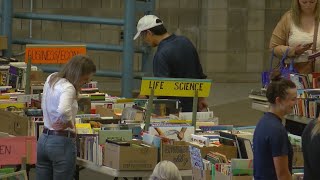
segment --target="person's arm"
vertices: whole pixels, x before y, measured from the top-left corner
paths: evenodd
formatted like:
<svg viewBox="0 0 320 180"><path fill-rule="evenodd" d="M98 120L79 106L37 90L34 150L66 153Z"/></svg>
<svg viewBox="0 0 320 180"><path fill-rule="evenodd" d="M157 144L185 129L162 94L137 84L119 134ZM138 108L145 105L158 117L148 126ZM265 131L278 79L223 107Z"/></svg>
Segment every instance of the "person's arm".
<svg viewBox="0 0 320 180"><path fill-rule="evenodd" d="M186 132L187 128L186 127L182 127L180 131L177 135L177 136L180 141L183 140L185 132Z"/></svg>
<svg viewBox="0 0 320 180"><path fill-rule="evenodd" d="M207 109L208 108L208 104L206 98L204 97L199 97L198 100L198 111L203 111Z"/></svg>
<svg viewBox="0 0 320 180"><path fill-rule="evenodd" d="M286 155L283 156L273 157L273 160L277 176L277 179L280 180L291 180L292 178L292 177L288 168L288 156Z"/></svg>
<svg viewBox="0 0 320 180"><path fill-rule="evenodd" d="M59 113L59 117L60 117L56 122L52 124L52 127L56 130L62 130L68 128L74 128L74 126L72 120L72 114L73 114L72 110L72 106L76 97L76 92L75 88L71 85L67 85L61 92L60 98L59 99L59 103L57 111Z"/></svg>
<svg viewBox="0 0 320 180"><path fill-rule="evenodd" d="M289 12L285 13L277 24L271 36L270 45L269 44L270 49L273 49L274 47L274 52L277 57L282 57L285 52L288 49L286 48L290 48L289 51L288 56L290 57L294 57L295 55L295 48L293 47L289 47L288 44L288 39L290 31L292 21L291 18L290 10Z"/></svg>
<svg viewBox="0 0 320 180"><path fill-rule="evenodd" d="M291 146L289 143L287 131L283 127L279 127L277 128L272 130L272 135L270 139L271 152L272 154L274 165L276 172L278 180L286 180L290 179L291 180L291 176L289 168L289 161L288 157L289 151L289 146Z"/></svg>
<svg viewBox="0 0 320 180"><path fill-rule="evenodd" d="M153 128L155 129L160 137L165 137L165 135L161 130L161 129L157 127Z"/></svg>

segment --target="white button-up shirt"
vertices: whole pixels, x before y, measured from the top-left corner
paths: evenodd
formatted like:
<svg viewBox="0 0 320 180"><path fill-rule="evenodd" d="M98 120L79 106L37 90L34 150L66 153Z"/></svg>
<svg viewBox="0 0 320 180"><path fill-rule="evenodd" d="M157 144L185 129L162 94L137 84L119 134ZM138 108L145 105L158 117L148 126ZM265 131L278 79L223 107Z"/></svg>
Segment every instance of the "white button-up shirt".
<svg viewBox="0 0 320 180"><path fill-rule="evenodd" d="M42 105L43 114L44 126L49 129L53 130L52 124L58 120L60 120L66 123L70 120L74 124L78 108L78 104L76 98L76 92L75 88L67 79L63 78L57 81L53 88L49 86L49 80L53 74L51 74L47 79L45 83L43 93L41 107Z"/></svg>

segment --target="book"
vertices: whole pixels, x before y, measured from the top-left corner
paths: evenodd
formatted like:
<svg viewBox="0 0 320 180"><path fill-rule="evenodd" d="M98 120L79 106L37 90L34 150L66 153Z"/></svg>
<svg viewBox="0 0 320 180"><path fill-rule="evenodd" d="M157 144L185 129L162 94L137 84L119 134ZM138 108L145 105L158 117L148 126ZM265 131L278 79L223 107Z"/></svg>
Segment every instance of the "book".
<svg viewBox="0 0 320 180"><path fill-rule="evenodd" d="M161 138L158 136L152 135L147 133L143 133L142 139L143 137L143 142L148 143L146 144L150 144L158 148L160 148L161 144Z"/></svg>
<svg viewBox="0 0 320 180"><path fill-rule="evenodd" d="M100 130L98 133L99 140L98 142L100 145L105 144L107 139L112 140L117 140L128 141L132 140L132 130Z"/></svg>
<svg viewBox="0 0 320 180"><path fill-rule="evenodd" d="M79 134L93 134L93 133L90 123L82 123L78 124L75 124L76 128L76 133Z"/></svg>
<svg viewBox="0 0 320 180"><path fill-rule="evenodd" d="M164 138L172 139L180 141L187 141L187 142L191 141L191 134L195 133L194 132L194 127L189 125L181 125L175 124L171 126L155 126L149 127L149 133L152 135L157 135L161 137L166 137Z"/></svg>
<svg viewBox="0 0 320 180"><path fill-rule="evenodd" d="M253 160L251 159L231 159L231 166L232 174L235 175L253 175Z"/></svg>

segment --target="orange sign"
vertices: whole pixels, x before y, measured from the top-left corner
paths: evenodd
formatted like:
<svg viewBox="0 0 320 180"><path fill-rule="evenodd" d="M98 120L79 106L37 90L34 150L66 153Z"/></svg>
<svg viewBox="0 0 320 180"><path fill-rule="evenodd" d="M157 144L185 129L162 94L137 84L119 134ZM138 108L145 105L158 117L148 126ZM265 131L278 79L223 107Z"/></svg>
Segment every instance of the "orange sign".
<svg viewBox="0 0 320 180"><path fill-rule="evenodd" d="M86 55L86 46L84 45L26 45L25 62L27 63L28 59L31 58L32 65L33 64L63 64L70 60L73 56L80 54Z"/></svg>
<svg viewBox="0 0 320 180"><path fill-rule="evenodd" d="M27 161L26 163L29 164L35 164L36 162L36 146L37 140L36 142L36 137L29 137L23 136L25 137L18 136L20 137L8 137L0 138L0 166L3 165L16 165L21 164L21 161L22 157L26 157Z"/></svg>

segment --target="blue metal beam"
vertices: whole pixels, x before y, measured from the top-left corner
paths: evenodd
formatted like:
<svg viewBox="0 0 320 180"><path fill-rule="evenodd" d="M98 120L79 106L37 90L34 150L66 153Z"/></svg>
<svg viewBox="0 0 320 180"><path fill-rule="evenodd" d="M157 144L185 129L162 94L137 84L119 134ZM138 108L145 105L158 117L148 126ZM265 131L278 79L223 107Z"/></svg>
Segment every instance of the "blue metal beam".
<svg viewBox="0 0 320 180"><path fill-rule="evenodd" d="M7 36L8 46L7 50L4 51L4 56L9 57L11 57L12 53L12 23L13 9L13 5L11 0L2 0L2 10L3 14L2 19L2 25L1 29L2 35Z"/></svg>
<svg viewBox="0 0 320 180"><path fill-rule="evenodd" d="M149 12L152 12L154 8L154 5L152 1L151 2L147 1L147 2L140 1L136 1L136 10L144 13ZM146 13L148 14L150 13Z"/></svg>
<svg viewBox="0 0 320 180"><path fill-rule="evenodd" d="M152 60L151 47L149 46L144 47L146 48L146 52L142 54L142 60L141 67L141 71L146 73L148 74L152 74L153 67L152 66Z"/></svg>
<svg viewBox="0 0 320 180"><path fill-rule="evenodd" d="M68 22L77 22L82 23L97 24L114 25L123 26L124 24L124 20L122 19L110 19L94 17L79 16L61 15L46 14L32 13L25 12L23 13L14 13L14 18L26 19L41 20L57 21Z"/></svg>
<svg viewBox="0 0 320 180"><path fill-rule="evenodd" d="M15 39L11 42L14 44L18 44L22 45L29 44L85 44L88 50L92 50L111 51L123 52L123 47L119 45L112 45L100 44L90 43L74 42L60 41L46 40L28 39ZM135 49L135 52L139 53L143 53L146 51L145 49L140 47Z"/></svg>
<svg viewBox="0 0 320 180"><path fill-rule="evenodd" d="M133 40L135 28L135 9L136 1L134 0L125 0L125 14L124 35L124 51L123 55L122 72L122 82L121 80L122 86L121 93L122 97L130 98L132 97L133 83L133 68L134 44Z"/></svg>

